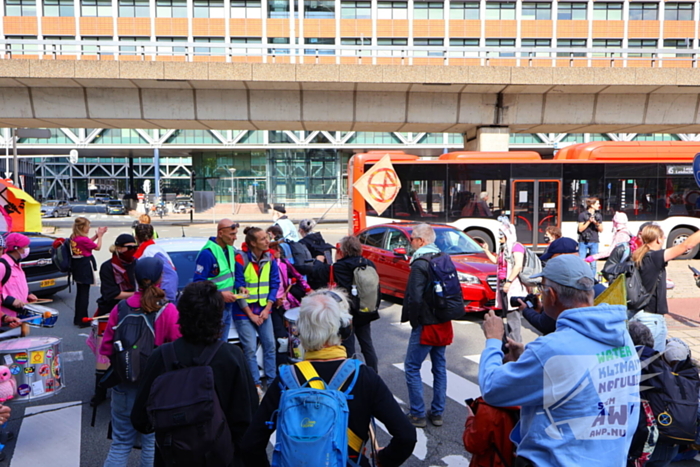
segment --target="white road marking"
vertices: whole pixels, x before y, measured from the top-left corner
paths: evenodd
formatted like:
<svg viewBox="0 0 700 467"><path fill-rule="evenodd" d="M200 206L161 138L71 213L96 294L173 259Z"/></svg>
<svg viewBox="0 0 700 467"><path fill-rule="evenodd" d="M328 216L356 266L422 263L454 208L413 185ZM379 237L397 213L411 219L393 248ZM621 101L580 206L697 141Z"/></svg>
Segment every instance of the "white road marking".
<svg viewBox="0 0 700 467"><path fill-rule="evenodd" d="M466 406L465 399L471 398L475 399L480 396L480 389L478 385L448 370L447 371L447 387L446 396L463 406ZM421 368L421 378L423 383L433 388L433 379L431 371L431 361L425 360ZM404 363L398 363L393 365L404 372Z"/></svg>
<svg viewBox="0 0 700 467"><path fill-rule="evenodd" d="M466 325L479 325L479 323L471 322L472 321L458 320L453 320L452 322L453 324Z"/></svg>
<svg viewBox="0 0 700 467"><path fill-rule="evenodd" d="M449 467L468 467L470 463L470 459L468 459L462 456L456 455L451 455L442 458L441 460ZM441 467L439 466L430 466L433 467Z"/></svg>
<svg viewBox="0 0 700 467"><path fill-rule="evenodd" d="M11 462L11 467L34 467L38 465L50 465L54 467L74 467L80 465L81 441L81 405L74 405L81 401L75 401L66 403L27 407L25 415L39 413L23 420L17 439L17 444ZM48 410L55 410L47 413L40 413Z"/></svg>
<svg viewBox="0 0 700 467"><path fill-rule="evenodd" d="M417 437L417 442L414 448L412 455L423 461L427 455L427 445L428 441L423 429L420 428L416 429ZM377 426L381 429L386 433L389 434L388 430L383 423L375 419ZM401 405L404 406L407 404L399 398L394 395L394 399Z"/></svg>
<svg viewBox="0 0 700 467"><path fill-rule="evenodd" d="M464 356L464 358L469 360L477 364L480 364L480 360L481 354L476 354L478 355L472 355Z"/></svg>
<svg viewBox="0 0 700 467"><path fill-rule="evenodd" d="M82 350L80 351L75 351L63 352L61 355L61 360L64 362L83 361L83 352Z"/></svg>

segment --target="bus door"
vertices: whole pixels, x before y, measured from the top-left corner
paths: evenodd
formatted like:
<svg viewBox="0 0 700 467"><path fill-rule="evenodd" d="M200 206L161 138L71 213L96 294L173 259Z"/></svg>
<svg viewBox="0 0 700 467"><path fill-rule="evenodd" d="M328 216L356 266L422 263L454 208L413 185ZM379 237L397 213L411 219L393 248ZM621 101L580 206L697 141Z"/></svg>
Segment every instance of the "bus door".
<svg viewBox="0 0 700 467"><path fill-rule="evenodd" d="M539 180L512 180L512 194L510 219L516 230L518 242L528 245L540 245L545 246L544 237L546 228L551 225L560 227L561 219L560 203L561 197L561 180Z"/></svg>

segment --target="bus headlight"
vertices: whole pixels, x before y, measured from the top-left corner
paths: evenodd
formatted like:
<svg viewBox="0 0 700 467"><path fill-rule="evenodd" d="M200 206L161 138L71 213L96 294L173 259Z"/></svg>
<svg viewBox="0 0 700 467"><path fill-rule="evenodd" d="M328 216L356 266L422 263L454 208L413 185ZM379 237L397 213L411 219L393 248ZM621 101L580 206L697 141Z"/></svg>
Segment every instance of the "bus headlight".
<svg viewBox="0 0 700 467"><path fill-rule="evenodd" d="M477 285L481 283L480 279L478 277L464 273L460 272L457 272L458 278L460 282L460 283L464 283L470 285Z"/></svg>

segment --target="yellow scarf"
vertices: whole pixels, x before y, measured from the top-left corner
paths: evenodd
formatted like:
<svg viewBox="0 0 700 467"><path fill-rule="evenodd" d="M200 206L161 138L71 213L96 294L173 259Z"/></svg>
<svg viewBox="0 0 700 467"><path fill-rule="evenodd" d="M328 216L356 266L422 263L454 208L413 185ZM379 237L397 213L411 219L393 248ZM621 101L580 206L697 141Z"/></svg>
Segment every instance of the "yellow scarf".
<svg viewBox="0 0 700 467"><path fill-rule="evenodd" d="M347 358L347 353L345 347L339 345L324 348L314 351L306 351L304 356L304 360L329 360L343 358Z"/></svg>

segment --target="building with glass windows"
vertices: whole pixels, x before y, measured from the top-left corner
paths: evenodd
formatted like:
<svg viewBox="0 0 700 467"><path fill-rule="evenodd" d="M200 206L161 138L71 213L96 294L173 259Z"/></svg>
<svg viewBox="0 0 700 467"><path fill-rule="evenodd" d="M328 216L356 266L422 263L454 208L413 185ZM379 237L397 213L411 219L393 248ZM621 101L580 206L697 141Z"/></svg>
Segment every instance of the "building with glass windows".
<svg viewBox="0 0 700 467"><path fill-rule="evenodd" d="M454 0L436 1L254 0L1 0L3 4L0 38L5 43L4 58L37 58L40 54L58 59L79 59L122 60L261 61L261 50L277 63L294 61L295 45L319 63L356 63L356 57L372 56L374 63L402 63L406 48L411 50L412 64L441 63L447 57L455 65L480 65L479 59L464 58L470 48L488 48L494 64L515 65L514 49L528 49L527 57L551 56L545 48L564 48L568 51L554 54L557 67L560 58L585 56L586 51L599 58L625 56L645 58L664 55L658 49L669 48L669 56L684 57L683 49L697 49L699 1L476 1ZM128 191L129 160L133 160L133 172L138 180L153 178L154 148L159 148L163 185L168 193L185 191L214 189L222 202L233 192L242 202L252 202L262 196L273 202L304 203L342 199L345 194L346 161L354 152L375 149L398 149L426 156L463 148L463 138L460 134L201 130L73 129L52 129L52 139L42 141L20 140L18 146L23 159L21 170L28 189L43 197L74 197L82 199L95 192L108 191L118 194ZM597 139L696 139L696 135L614 135L514 134L511 138L511 149L534 149L548 155L561 145ZM224 45L247 47L233 56L225 56ZM9 130L2 130L0 141L11 153ZM77 163L71 164L66 155L71 148L80 151ZM580 63L574 66L612 66L608 62ZM380 50L362 50L368 46L384 48Z"/></svg>

